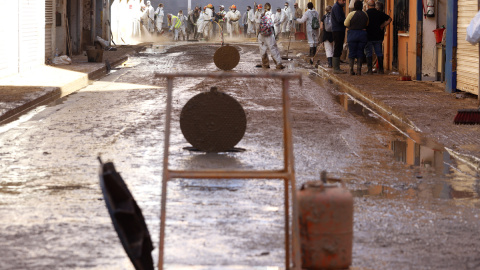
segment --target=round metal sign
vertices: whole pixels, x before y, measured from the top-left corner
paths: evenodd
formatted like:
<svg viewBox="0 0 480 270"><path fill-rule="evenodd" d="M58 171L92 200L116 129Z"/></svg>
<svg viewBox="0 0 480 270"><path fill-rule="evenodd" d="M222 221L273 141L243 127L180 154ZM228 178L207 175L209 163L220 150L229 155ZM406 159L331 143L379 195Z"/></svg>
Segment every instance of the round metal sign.
<svg viewBox="0 0 480 270"><path fill-rule="evenodd" d="M230 70L236 67L238 64L240 60L240 55L238 51L235 47L227 45L225 45L216 50L215 54L214 55L214 62L217 67L222 70Z"/></svg>
<svg viewBox="0 0 480 270"><path fill-rule="evenodd" d="M141 211L121 176L116 170L112 162L101 164L100 179L100 184L107 208L113 223L115 229L128 256L136 269L151 270L155 269L151 253L153 246L145 220Z"/></svg>
<svg viewBox="0 0 480 270"><path fill-rule="evenodd" d="M206 152L223 152L231 150L244 136L246 129L246 115L241 105L232 97L222 92L218 91L216 87L212 87L211 91L199 94L190 99L183 108L180 117L180 124L181 130L185 138L193 147Z"/></svg>

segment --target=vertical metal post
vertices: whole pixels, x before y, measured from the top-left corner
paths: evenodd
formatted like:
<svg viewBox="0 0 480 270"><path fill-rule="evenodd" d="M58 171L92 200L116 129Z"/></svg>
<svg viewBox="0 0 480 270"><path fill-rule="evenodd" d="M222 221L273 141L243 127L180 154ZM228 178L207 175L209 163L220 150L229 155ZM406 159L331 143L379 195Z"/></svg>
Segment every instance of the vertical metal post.
<svg viewBox="0 0 480 270"><path fill-rule="evenodd" d="M457 61L456 53L457 49L457 32L458 10L458 0L447 0L447 10L446 33L446 58L445 67L446 87L445 92L452 93L456 91L457 83Z"/></svg>
<svg viewBox="0 0 480 270"><path fill-rule="evenodd" d="M292 238L294 258L294 269L301 270L300 249L299 240L300 238L298 222L299 222L298 212L298 208L296 196L296 186L294 166L293 140L291 131L292 129L291 124L292 120L290 112L291 106L289 91L289 81L283 77L282 82L282 93L284 102L283 107L284 105L283 115L284 113L284 125L285 157L285 167L289 175L289 181L291 185L292 201L292 225L293 229Z"/></svg>
<svg viewBox="0 0 480 270"><path fill-rule="evenodd" d="M166 216L166 208L167 184L170 179L168 167L169 148L170 140L170 129L171 119L173 82L173 77L167 77L167 98L166 105L165 128L164 149L163 170L162 185L161 202L160 225L159 249L158 268L159 270L163 270L164 258L164 240L165 236Z"/></svg>
<svg viewBox="0 0 480 270"><path fill-rule="evenodd" d="M290 232L289 219L289 181L288 179L284 179L284 197L285 201L284 202L285 220L284 225L285 223L285 269L289 269L290 265L290 235L289 230Z"/></svg>
<svg viewBox="0 0 480 270"><path fill-rule="evenodd" d="M416 80L421 81L422 79L422 75L423 61L422 57L423 35L423 0L417 0L417 18L416 49Z"/></svg>

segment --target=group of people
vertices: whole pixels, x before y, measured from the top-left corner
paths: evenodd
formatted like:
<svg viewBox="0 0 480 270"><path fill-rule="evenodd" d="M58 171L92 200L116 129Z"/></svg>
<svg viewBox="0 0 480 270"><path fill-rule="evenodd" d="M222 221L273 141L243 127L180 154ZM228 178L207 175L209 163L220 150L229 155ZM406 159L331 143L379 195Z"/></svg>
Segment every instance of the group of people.
<svg viewBox="0 0 480 270"><path fill-rule="evenodd" d="M240 33L240 25L243 24L243 31L244 37L257 37L260 29L260 20L265 11L262 5L255 5L253 10L251 6L247 6L247 10L242 15L235 5L230 6L228 12L223 5L219 5L219 10L217 13L213 4L209 4L202 8L197 6L186 15L181 10L176 14L167 14L167 20L169 31L173 32L174 40L179 40L181 35L184 39L189 39L190 35L195 39L202 38L206 40L211 40L220 30L231 38L238 37ZM294 6L294 12L290 9L288 1L283 8L278 7L275 14L271 11L274 24L275 37L277 40L281 36L288 38L294 25L294 17L301 17L303 13L296 2ZM161 4L155 13L156 28L160 32L163 19L163 4ZM300 30L300 24L295 24L296 30Z"/></svg>
<svg viewBox="0 0 480 270"><path fill-rule="evenodd" d="M229 37L231 38L239 36L240 32L239 24L242 15L235 5L230 6L229 11L225 11L225 7L222 5L219 6L219 11L215 12L213 4L209 4L202 9L197 6L186 15L184 15L182 10L179 11L177 15L171 14L167 14L169 30L174 33L174 40L179 40L179 36L181 33L183 40L188 39L191 34L194 39L202 38L208 41L214 37L214 33L220 31L228 33Z"/></svg>
<svg viewBox="0 0 480 270"><path fill-rule="evenodd" d="M385 27L392 22L391 18L383 12L383 3L378 1L370 0L366 1L366 10L364 10L364 1L353 1L353 11L346 16L343 8L345 5L345 0L337 0L333 7L327 5L326 13L321 19L321 27L323 34L321 41L324 45L329 67L333 67L333 72L339 74L348 73L340 69L340 57L342 54L345 37L345 32L348 27L347 37L349 65L349 73L352 75L361 75L361 70L364 58L367 60L367 74L373 74L373 50L377 56L378 70L379 75L384 73L382 44L384 39ZM357 66L356 73L354 70L355 58L357 62Z"/></svg>

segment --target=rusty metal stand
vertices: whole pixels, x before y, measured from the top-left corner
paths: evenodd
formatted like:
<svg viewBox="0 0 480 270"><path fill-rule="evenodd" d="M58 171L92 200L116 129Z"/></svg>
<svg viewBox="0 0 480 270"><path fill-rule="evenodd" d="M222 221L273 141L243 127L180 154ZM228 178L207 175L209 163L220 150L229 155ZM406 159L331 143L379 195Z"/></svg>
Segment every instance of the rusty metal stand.
<svg viewBox="0 0 480 270"><path fill-rule="evenodd" d="M159 249L158 269L163 270L164 258L164 248L166 217L167 187L168 181L178 178L199 179L277 179L284 180L285 218L285 269L301 269L299 234L298 215L298 207L296 195L296 186L294 166L294 159L290 109L291 105L289 90L289 80L298 80L302 83L301 74L266 73L254 74L244 73L219 72L215 73L155 73L155 78L167 78L167 96L164 145L163 176L162 182ZM233 78L248 78L257 79L262 78L281 79L282 81L284 152L284 168L280 170L270 170L254 171L240 170L236 171L216 170L186 171L174 170L170 170L168 166L169 160L170 131L171 123L173 79L184 77L196 77L220 79ZM290 188L292 203L292 248L290 251L290 244L289 193ZM290 265L290 261L291 251L294 256L293 266Z"/></svg>

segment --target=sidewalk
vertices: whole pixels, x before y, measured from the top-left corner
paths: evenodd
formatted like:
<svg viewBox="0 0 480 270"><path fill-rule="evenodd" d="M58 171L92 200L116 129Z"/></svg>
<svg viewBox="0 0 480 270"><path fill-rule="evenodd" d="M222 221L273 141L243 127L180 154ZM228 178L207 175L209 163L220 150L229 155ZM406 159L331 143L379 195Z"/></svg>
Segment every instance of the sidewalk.
<svg viewBox="0 0 480 270"><path fill-rule="evenodd" d="M372 108L381 115L398 126L411 137L419 134L432 139L443 145L451 155L465 160L479 171L480 167L480 125L454 125L453 120L459 109L474 109L478 108L477 96L460 93L449 94L445 92L445 84L438 82L414 81L398 81L399 75L389 75L390 71L386 71L385 75L376 74L366 75L366 67L364 63L361 76L354 76L347 74L333 74L332 69L326 67L326 58L324 52L320 57L321 63L318 69L319 75L330 81L344 91ZM341 69L348 71L348 64L342 64Z"/></svg>
<svg viewBox="0 0 480 270"><path fill-rule="evenodd" d="M116 51L105 51L103 57L104 62L100 63L89 63L84 55L72 56L72 65L43 66L26 74L22 74L0 78L0 123L5 122L37 106L43 105L76 91L88 85L90 80L99 78L106 74L106 70L105 59L110 62L111 67L118 65L127 60L129 55L137 52L144 48L145 44L141 44L130 46L118 46Z"/></svg>

